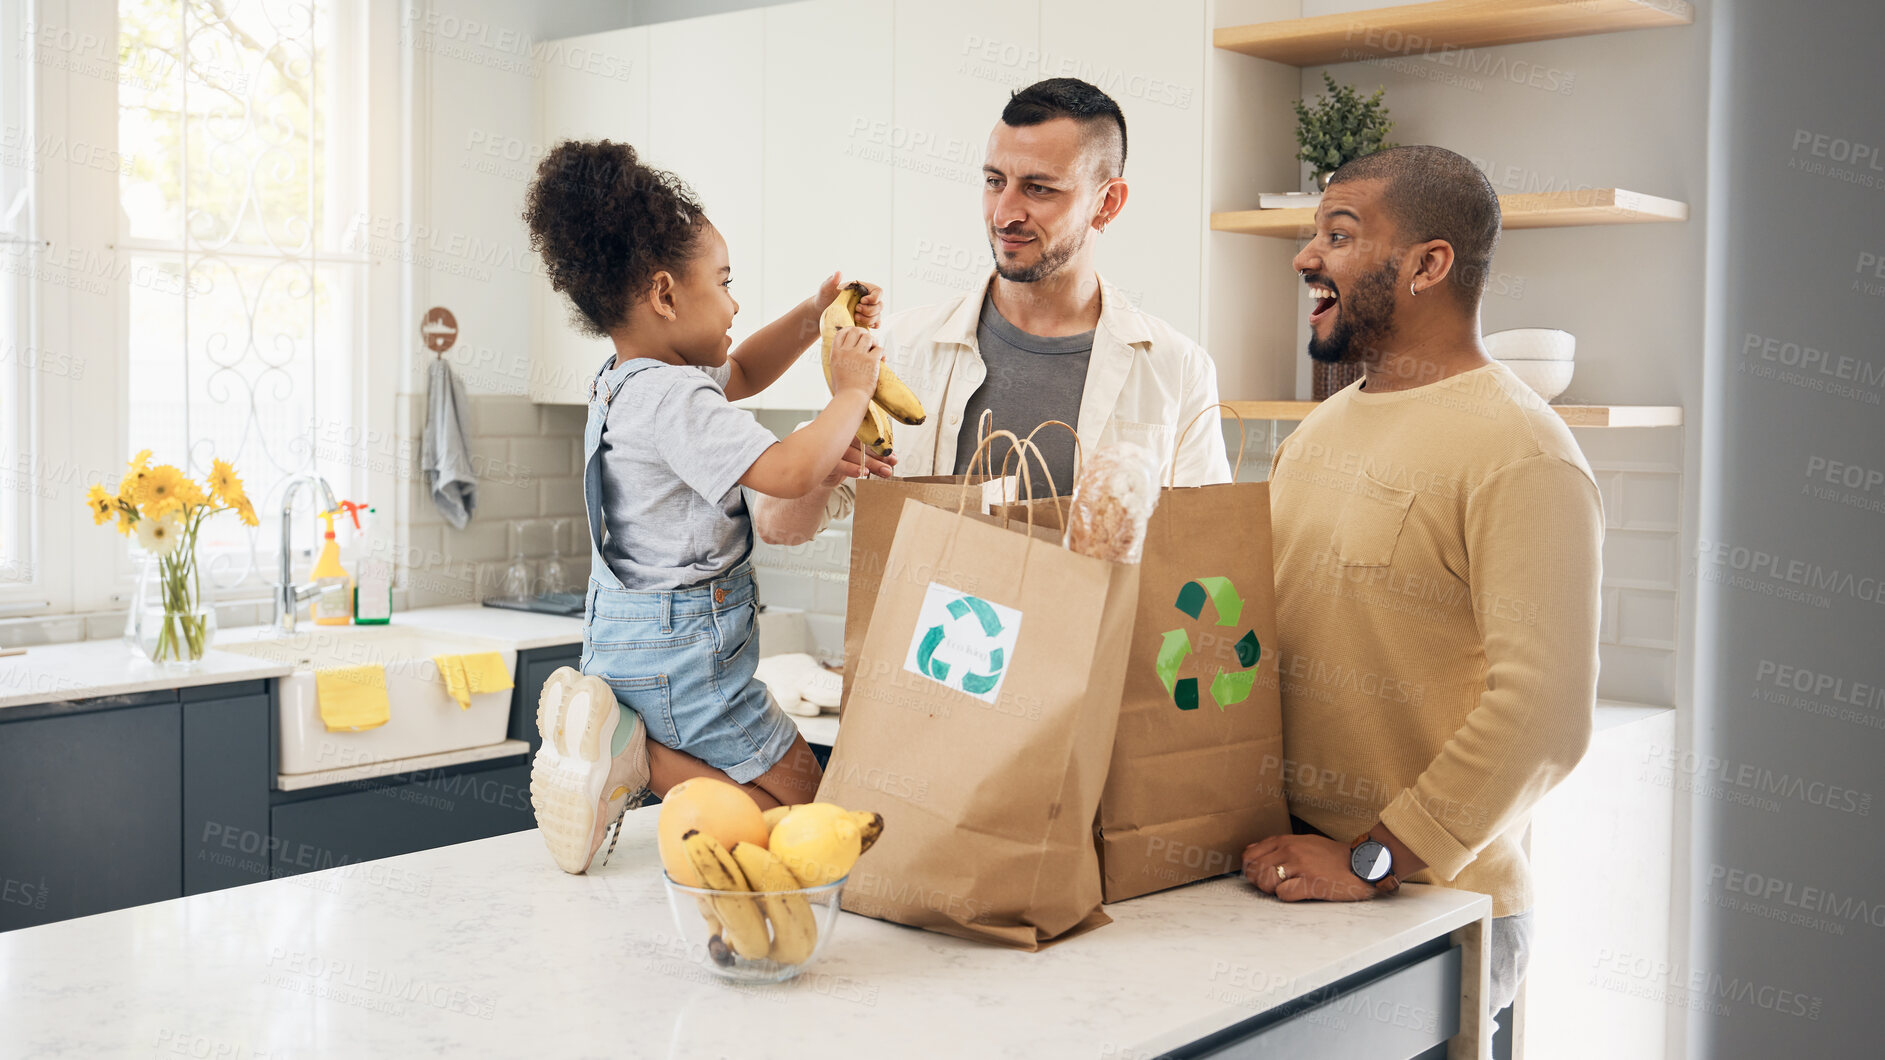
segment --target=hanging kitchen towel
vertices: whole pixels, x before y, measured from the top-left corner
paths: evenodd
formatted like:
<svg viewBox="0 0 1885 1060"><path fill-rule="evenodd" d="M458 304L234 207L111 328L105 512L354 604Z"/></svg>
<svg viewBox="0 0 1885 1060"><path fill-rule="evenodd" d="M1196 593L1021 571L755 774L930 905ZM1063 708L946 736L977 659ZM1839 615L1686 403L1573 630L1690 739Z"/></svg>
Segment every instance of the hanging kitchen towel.
<svg viewBox="0 0 1885 1060"><path fill-rule="evenodd" d="M947 510L905 498L847 693L844 717L817 799L882 814L888 828L849 880L842 899L846 910L956 936L1031 949L1106 922L1093 828L1112 747L1138 585L1138 567L1079 555L1060 546L1058 530L996 519L967 509L976 486L964 483Z"/></svg>
<svg viewBox="0 0 1885 1060"><path fill-rule="evenodd" d="M384 667L379 665L358 666L323 669L316 672L317 709L326 728L331 732L369 730L385 724L390 720L390 705L385 682Z"/></svg>
<svg viewBox="0 0 1885 1060"><path fill-rule="evenodd" d="M468 444L468 405L462 384L444 357L435 357L429 373L426 422L422 437L421 464L428 492L443 518L455 529L464 529L476 509L476 480Z"/></svg>
<svg viewBox="0 0 1885 1060"><path fill-rule="evenodd" d="M472 694L509 690L515 685L500 653L492 651L466 654L444 654L433 656L433 661L448 692L462 709L470 709Z"/></svg>

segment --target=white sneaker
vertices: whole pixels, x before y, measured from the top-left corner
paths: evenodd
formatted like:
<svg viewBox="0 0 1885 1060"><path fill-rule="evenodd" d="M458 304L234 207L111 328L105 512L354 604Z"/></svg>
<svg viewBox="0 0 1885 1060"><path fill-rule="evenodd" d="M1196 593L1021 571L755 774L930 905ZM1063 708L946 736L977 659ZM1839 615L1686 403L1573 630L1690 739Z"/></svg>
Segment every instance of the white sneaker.
<svg viewBox="0 0 1885 1060"><path fill-rule="evenodd" d="M553 673L542 688L536 719L542 743L533 761L530 791L533 808L541 834L558 865L566 872L580 874L588 870L612 825L617 827L623 814L647 798L649 775L645 728L637 714L620 706L612 689L601 679L564 666ZM616 740L620 725L633 726L623 741ZM618 741L622 749L611 754Z"/></svg>

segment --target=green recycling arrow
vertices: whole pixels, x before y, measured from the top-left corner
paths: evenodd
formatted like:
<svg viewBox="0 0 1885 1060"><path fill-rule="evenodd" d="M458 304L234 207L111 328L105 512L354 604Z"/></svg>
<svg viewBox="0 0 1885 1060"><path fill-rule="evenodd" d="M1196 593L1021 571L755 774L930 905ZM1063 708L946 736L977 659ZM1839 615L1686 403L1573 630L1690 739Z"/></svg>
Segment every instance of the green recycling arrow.
<svg viewBox="0 0 1885 1060"><path fill-rule="evenodd" d="M1154 667L1169 695L1173 692L1176 684L1177 674L1185 658L1192 650L1186 630L1165 631Z"/></svg>
<svg viewBox="0 0 1885 1060"><path fill-rule="evenodd" d="M1200 618L1203 603L1208 596L1217 612L1219 626L1234 626L1240 618L1243 605L1241 598L1230 579L1223 577L1205 577L1186 583L1181 589L1176 602L1177 608L1194 619Z"/></svg>

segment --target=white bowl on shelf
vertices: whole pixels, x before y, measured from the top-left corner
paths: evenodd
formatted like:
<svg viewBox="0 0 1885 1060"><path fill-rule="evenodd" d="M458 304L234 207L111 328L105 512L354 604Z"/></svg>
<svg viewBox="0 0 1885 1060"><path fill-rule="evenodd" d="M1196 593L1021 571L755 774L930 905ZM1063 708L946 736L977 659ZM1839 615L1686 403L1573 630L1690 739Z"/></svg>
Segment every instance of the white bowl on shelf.
<svg viewBox="0 0 1885 1060"><path fill-rule="evenodd" d="M1482 340L1489 354L1496 359L1503 361L1525 360L1570 362L1574 358L1575 337L1564 330L1544 328L1519 328L1483 335Z"/></svg>
<svg viewBox="0 0 1885 1060"><path fill-rule="evenodd" d="M1575 366L1574 362L1566 360L1526 359L1501 359L1501 362L1547 402L1554 400L1566 390L1571 382Z"/></svg>

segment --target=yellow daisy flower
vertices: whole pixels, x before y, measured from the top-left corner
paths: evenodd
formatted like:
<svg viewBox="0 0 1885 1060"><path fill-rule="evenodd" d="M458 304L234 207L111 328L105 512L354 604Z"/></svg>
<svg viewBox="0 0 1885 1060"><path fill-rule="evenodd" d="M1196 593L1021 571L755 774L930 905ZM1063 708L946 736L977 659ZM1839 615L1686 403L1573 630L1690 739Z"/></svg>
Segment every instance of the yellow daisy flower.
<svg viewBox="0 0 1885 1060"><path fill-rule="evenodd" d="M120 508L117 513L118 521L116 527L121 536L130 537L134 531L137 520L133 511L125 508Z"/></svg>
<svg viewBox="0 0 1885 1060"><path fill-rule="evenodd" d="M190 508L205 504L207 499L201 486L193 480L187 477L180 477L177 488L177 495L182 506Z"/></svg>
<svg viewBox="0 0 1885 1060"><path fill-rule="evenodd" d="M128 462L128 466L132 472L140 472L148 469L149 462L152 456L152 451L147 448L140 451Z"/></svg>
<svg viewBox="0 0 1885 1060"><path fill-rule="evenodd" d="M93 515L95 525L100 525L111 519L116 507L116 498L100 484L94 484L88 488L86 502Z"/></svg>
<svg viewBox="0 0 1885 1060"><path fill-rule="evenodd" d="M183 504L186 488L194 488L182 474L180 470L170 465L162 465L142 473L139 494L145 518L154 519Z"/></svg>
<svg viewBox="0 0 1885 1060"><path fill-rule="evenodd" d="M212 469L208 477L208 483L215 498L222 504L235 507L237 501L245 498L245 490L243 484L230 463L220 459L213 459Z"/></svg>
<svg viewBox="0 0 1885 1060"><path fill-rule="evenodd" d="M259 519L249 499L245 495L235 497L233 504L241 521L249 527L259 527Z"/></svg>

